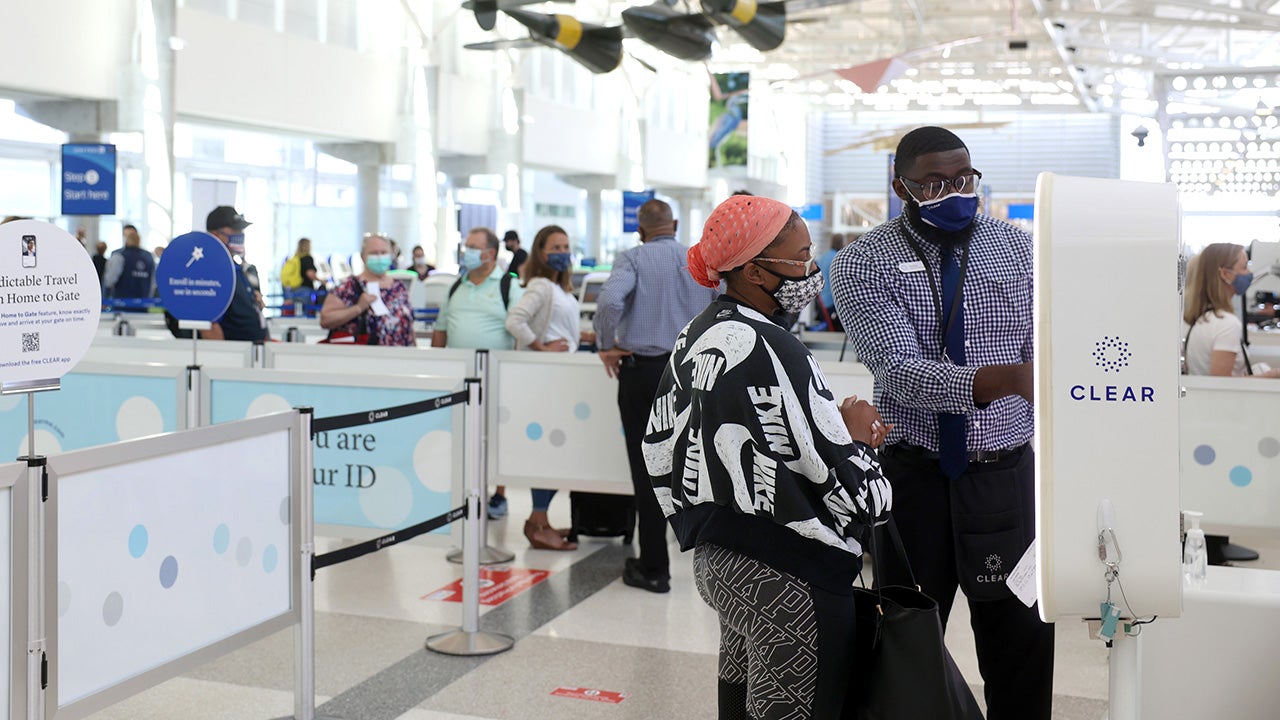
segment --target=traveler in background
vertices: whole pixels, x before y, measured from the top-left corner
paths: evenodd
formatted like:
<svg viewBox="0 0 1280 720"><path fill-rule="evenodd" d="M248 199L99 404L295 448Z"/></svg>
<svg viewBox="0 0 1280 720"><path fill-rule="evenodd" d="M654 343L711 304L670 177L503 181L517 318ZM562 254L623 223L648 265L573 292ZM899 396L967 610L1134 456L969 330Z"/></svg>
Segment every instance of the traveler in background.
<svg viewBox="0 0 1280 720"><path fill-rule="evenodd" d="M820 295L821 313L820 317L826 322L828 331L840 332L844 329L839 320L831 290L830 277L831 264L838 252L846 245L846 237L840 233L833 233L830 238L830 248L815 260L823 278L823 287Z"/></svg>
<svg viewBox="0 0 1280 720"><path fill-rule="evenodd" d="M537 232L531 252L523 265L522 286L525 291L506 317L506 329L514 337L518 349L548 352L574 352L578 349L580 332L580 307L572 292L570 243L567 234L560 226L548 225ZM557 491L535 488L532 492L532 513L524 525L524 534L535 549L574 550L578 544L567 541L568 531L557 530L550 525L547 510Z"/></svg>
<svg viewBox="0 0 1280 720"><path fill-rule="evenodd" d="M475 228L470 231L465 239L460 260L460 278L450 290L438 313L432 338L432 347L507 350L514 348L514 341L506 328L508 308L519 300L522 290L511 281L511 276L497 264L499 240L490 228ZM507 502L503 487L499 486L488 502L488 515L495 520L507 514Z"/></svg>
<svg viewBox="0 0 1280 720"><path fill-rule="evenodd" d="M304 237L299 239L295 253L284 265L281 275L281 281L286 290L301 290L312 291L316 289L317 271L315 263L311 253L311 240Z"/></svg>
<svg viewBox="0 0 1280 720"><path fill-rule="evenodd" d="M855 583L860 573L862 549L870 524L892 508L891 488L880 471L875 450L888 432L874 407L854 397L838 403L810 352L784 325L782 319L805 308L821 290L821 277L814 273L809 232L804 222L786 204L762 197L735 196L722 203L709 215L700 242L688 251L688 271L701 285L714 290L723 278L727 290L683 329L660 381L642 448L651 486L684 551L693 550L694 577L700 596L718 613L721 633L718 680L720 719L827 720L842 717L850 679L860 672L865 658L855 658Z"/></svg>
<svg viewBox="0 0 1280 720"><path fill-rule="evenodd" d="M503 237L503 243L506 249L512 253L512 258L508 265L508 271L520 278L520 270L528 257L528 253L520 247L521 243L518 233L514 230L508 230Z"/></svg>
<svg viewBox="0 0 1280 720"><path fill-rule="evenodd" d="M903 135L895 153L893 190L903 202L903 214L867 232L837 255L831 267L834 297L850 343L875 378L875 404L894 428L879 456L894 493L894 514L916 581L937 603L944 627L959 586L967 598L990 720L1050 720L1054 657L1054 625L1041 622L1037 608L1024 606L1005 583L983 581L1010 572L1035 538L1033 423L1032 285L1033 249L1031 236L1012 225L978 213L980 176L962 139L942 127L922 127ZM878 559L877 581L902 584L904 570L891 554Z"/></svg>
<svg viewBox="0 0 1280 720"><path fill-rule="evenodd" d="M136 227L130 223L123 227L124 246L112 254L106 265L103 281L105 294L113 298L129 299L148 298L155 294L155 261L152 254L140 248L141 239Z"/></svg>
<svg viewBox="0 0 1280 720"><path fill-rule="evenodd" d="M379 235L365 235L360 252L365 268L360 274L350 277L327 294L320 315L320 327L330 330L331 337L336 333L345 333L355 337L367 336L368 344L410 347L415 345L413 326L413 313L407 289L399 280L385 276L393 263L389 239Z"/></svg>
<svg viewBox="0 0 1280 720"><path fill-rule="evenodd" d="M200 331L200 338L207 339L244 340L258 342L267 339L269 335L260 300L240 263L234 263L236 282L231 302L224 314L208 331ZM244 230L251 224L231 206L219 206L209 213L206 220L206 230L226 246L235 257L237 247L242 251L244 244Z"/></svg>
<svg viewBox="0 0 1280 720"><path fill-rule="evenodd" d="M412 253L413 266L411 269L417 273L419 280L425 280L436 268L428 263L425 257L425 252L421 245L418 245L413 248Z"/></svg>
<svg viewBox="0 0 1280 720"><path fill-rule="evenodd" d="M623 583L652 592L669 592L669 557L667 545L667 523L653 491L640 445L662 374L680 331L717 296L715 289L702 288L687 272L686 249L674 238L678 224L668 203L652 198L637 210L640 245L618 255L598 296L594 323L599 357L608 375L618 379L617 397L636 502L639 557L625 560Z"/></svg>
<svg viewBox="0 0 1280 720"><path fill-rule="evenodd" d="M153 250L153 255L156 262L158 263L165 249L165 245L157 245Z"/></svg>
<svg viewBox="0 0 1280 720"><path fill-rule="evenodd" d="M1232 307L1232 295L1239 294L1243 298L1254 279L1244 247L1231 243L1215 243L1208 246L1189 263L1184 299L1182 331L1183 335L1184 372L1189 375L1242 376L1253 374L1243 342L1242 322ZM1280 378L1280 368L1272 368L1260 373L1259 377Z"/></svg>
<svg viewBox="0 0 1280 720"><path fill-rule="evenodd" d="M92 258L99 281L100 288L104 280L107 261L106 255L107 245L104 241L98 241L94 247L95 252L93 253Z"/></svg>

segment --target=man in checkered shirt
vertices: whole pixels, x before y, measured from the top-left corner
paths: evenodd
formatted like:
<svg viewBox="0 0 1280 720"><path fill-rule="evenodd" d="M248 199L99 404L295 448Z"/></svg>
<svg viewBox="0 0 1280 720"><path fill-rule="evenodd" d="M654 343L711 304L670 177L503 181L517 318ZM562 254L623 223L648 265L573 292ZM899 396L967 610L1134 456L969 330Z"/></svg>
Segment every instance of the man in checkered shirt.
<svg viewBox="0 0 1280 720"><path fill-rule="evenodd" d="M1051 718L1054 630L1015 597L1004 581L1034 538L1034 465L1029 443L1033 433L1032 330L1032 240L1025 232L977 212L980 177L961 138L942 128L923 126L902 137L895 156L893 189L903 203L904 214L875 228L837 255L830 270L834 299L853 348L875 376L875 404L893 428L881 453L883 472L893 485L894 511L917 583L938 602L944 625L959 586L968 598L990 720ZM878 558L877 575L890 583L908 582L891 558Z"/></svg>

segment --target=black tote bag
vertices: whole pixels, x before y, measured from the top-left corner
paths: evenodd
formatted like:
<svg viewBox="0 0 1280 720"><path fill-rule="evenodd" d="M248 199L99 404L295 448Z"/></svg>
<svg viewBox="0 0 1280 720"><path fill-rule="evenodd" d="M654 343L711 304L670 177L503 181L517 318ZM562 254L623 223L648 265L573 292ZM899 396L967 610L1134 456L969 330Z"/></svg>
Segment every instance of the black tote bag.
<svg viewBox="0 0 1280 720"><path fill-rule="evenodd" d="M855 667L859 668L851 683L845 716L857 720L983 720L983 715L972 692L944 644L937 603L916 587L882 586L877 581L875 589L855 588L856 617L857 621ZM885 526L895 549L914 586L914 580L898 530L891 517ZM874 531L869 531L871 555L877 557Z"/></svg>

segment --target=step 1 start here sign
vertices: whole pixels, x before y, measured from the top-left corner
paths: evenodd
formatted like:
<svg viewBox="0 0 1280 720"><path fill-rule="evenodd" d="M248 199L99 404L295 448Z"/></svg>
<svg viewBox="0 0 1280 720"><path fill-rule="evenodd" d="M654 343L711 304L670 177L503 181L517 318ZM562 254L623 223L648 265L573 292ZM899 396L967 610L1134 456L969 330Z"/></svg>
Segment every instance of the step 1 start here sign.
<svg viewBox="0 0 1280 720"><path fill-rule="evenodd" d="M86 353L97 331L101 309L101 292L95 267L86 248L71 234L52 224L30 220L20 220L0 225L0 383L6 384L35 380L59 379L73 368Z"/></svg>

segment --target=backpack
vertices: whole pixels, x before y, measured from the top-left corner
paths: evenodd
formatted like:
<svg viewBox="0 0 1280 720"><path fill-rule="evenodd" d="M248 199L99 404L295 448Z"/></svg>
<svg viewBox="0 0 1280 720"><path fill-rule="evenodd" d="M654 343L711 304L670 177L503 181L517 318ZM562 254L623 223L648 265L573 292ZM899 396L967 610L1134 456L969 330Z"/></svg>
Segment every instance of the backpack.
<svg viewBox="0 0 1280 720"><path fill-rule="evenodd" d="M500 294L505 309L509 309L509 299L511 283L513 275L509 273L505 273L500 280ZM447 297L451 299L466 277L466 274L460 276L450 288Z"/></svg>
<svg viewBox="0 0 1280 720"><path fill-rule="evenodd" d="M281 283L286 288L297 288L301 286L303 282L301 267L301 258L296 255L286 261L281 272Z"/></svg>

